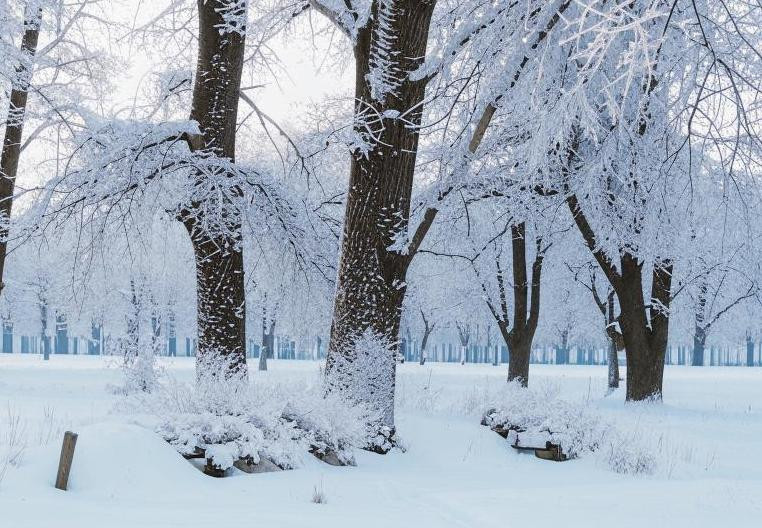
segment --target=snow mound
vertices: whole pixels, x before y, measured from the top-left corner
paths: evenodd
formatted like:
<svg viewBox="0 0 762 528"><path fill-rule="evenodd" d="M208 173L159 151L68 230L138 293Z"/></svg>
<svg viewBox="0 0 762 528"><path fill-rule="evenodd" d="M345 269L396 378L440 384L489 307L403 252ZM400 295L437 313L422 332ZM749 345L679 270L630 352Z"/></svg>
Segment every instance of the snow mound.
<svg viewBox="0 0 762 528"><path fill-rule="evenodd" d="M105 422L77 429L78 437L72 465L67 493L103 497L120 498L139 497L143 499L161 493L165 498L168 493L183 496L198 490L199 481L207 478L186 461L157 434L140 426L121 423ZM52 493L60 493L54 486L60 452L60 442L53 442L47 446L28 453L24 464L8 476L8 489L39 492L41 488L49 488Z"/></svg>

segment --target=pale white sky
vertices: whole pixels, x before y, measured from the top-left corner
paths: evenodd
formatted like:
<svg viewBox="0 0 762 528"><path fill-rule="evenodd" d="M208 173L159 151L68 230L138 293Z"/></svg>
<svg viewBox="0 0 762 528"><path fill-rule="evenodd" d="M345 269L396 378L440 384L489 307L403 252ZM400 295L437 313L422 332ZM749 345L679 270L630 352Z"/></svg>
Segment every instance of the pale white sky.
<svg viewBox="0 0 762 528"><path fill-rule="evenodd" d="M263 88L247 92L267 114L280 122L288 122L294 108L331 97L350 95L354 88L354 66L350 60L339 65L326 63L324 50L329 46L346 46L346 42L336 42L336 38L343 38L335 34L333 44L326 38L317 37L318 41L315 50L310 37L304 38L292 34L291 38L281 37L272 40L269 44L279 59L282 69L286 74L279 74L276 82L271 74L254 83L268 85ZM130 105L136 93L140 93L141 83L151 82L148 73L160 66L151 62L151 58L136 53L131 59L132 63L123 80L118 81L119 86L112 100L116 106Z"/></svg>

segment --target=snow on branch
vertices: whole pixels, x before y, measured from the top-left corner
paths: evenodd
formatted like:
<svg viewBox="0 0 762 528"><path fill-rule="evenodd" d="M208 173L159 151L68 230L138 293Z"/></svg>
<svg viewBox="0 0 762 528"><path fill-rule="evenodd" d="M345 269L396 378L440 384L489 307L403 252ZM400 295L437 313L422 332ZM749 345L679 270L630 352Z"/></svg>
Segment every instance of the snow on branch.
<svg viewBox="0 0 762 528"><path fill-rule="evenodd" d="M367 24L370 14L370 0L309 0L309 4L317 11L325 16L354 42L357 37L358 31Z"/></svg>
<svg viewBox="0 0 762 528"><path fill-rule="evenodd" d="M242 224L250 225L257 235L277 233L277 238L288 243L302 267L313 266L316 258L310 255L310 241L314 236L313 230L312 207L302 203L302 199L268 171L234 162L205 148L197 123L190 121L154 123L110 120L99 124L94 120L86 132L76 138L71 159L61 172L45 185L37 189L38 199L18 220L18 238L28 238L50 227L58 227L71 220L90 227L101 236L119 226L124 227L156 213L168 213L184 223L191 231L240 243L240 228Z"/></svg>
<svg viewBox="0 0 762 528"><path fill-rule="evenodd" d="M221 34L236 33L244 37L246 33L248 0L220 0L221 7L216 8L216 12L220 15L224 22L217 27Z"/></svg>

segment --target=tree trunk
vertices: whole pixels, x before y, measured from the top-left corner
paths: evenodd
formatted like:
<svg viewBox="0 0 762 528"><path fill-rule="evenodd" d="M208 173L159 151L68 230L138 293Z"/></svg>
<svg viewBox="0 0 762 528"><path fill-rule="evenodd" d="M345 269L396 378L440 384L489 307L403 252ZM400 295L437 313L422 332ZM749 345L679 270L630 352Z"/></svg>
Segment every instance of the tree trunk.
<svg viewBox="0 0 762 528"><path fill-rule="evenodd" d="M528 385L529 366L532 344L539 318L541 275L544 257L539 238L535 239L536 253L532 267L531 282L527 272L526 243L526 227L524 222L511 226L512 244L512 286L514 314L512 328L509 329L505 280L499 255L495 260L497 285L500 301L498 306L490 301L486 285L482 284L489 309L496 321L502 337L509 351L509 364L508 383L517 380L524 386Z"/></svg>
<svg viewBox="0 0 762 528"><path fill-rule="evenodd" d="M43 350L43 360L49 360L50 350L50 340L47 333L48 321L48 304L45 297L41 297L40 300L41 333L41 342Z"/></svg>
<svg viewBox="0 0 762 528"><path fill-rule="evenodd" d="M517 381L524 387L528 386L529 368L531 352L531 345L517 340L513 340L509 346L510 354L508 378L508 382Z"/></svg>
<svg viewBox="0 0 762 528"><path fill-rule="evenodd" d="M262 346L260 351L259 364L258 369L261 371L267 371L267 360L271 352L274 356L274 345L276 320L271 320L270 328L268 334L266 317L263 317L262 334Z"/></svg>
<svg viewBox="0 0 762 528"><path fill-rule="evenodd" d="M559 348L558 346L556 351L557 357L557 363L562 364L569 364L569 352L568 341L569 331L564 329L561 333L561 344Z"/></svg>
<svg viewBox="0 0 762 528"><path fill-rule="evenodd" d="M643 290L642 262L624 248L620 250L619 270L614 264L610 257L600 248L595 234L574 194L569 194L566 201L575 222L588 248L592 253L614 289L619 300L622 337L627 356L627 400L661 399L665 353L668 339L671 286L673 264L670 259L658 258L653 263L651 294L651 302L646 306ZM570 160L577 154L571 153Z"/></svg>
<svg viewBox="0 0 762 528"><path fill-rule="evenodd" d="M267 359L269 344L267 329L267 324L266 319L267 318L263 317L262 324L262 344L260 348L258 367L258 371L267 371Z"/></svg>
<svg viewBox="0 0 762 528"><path fill-rule="evenodd" d="M348 396L362 401L379 411L383 425L394 428L394 403L395 365L406 274L412 255L388 249L407 231L419 133L416 125L420 124L427 80L411 81L406 74L417 68L425 58L429 27L435 1L399 0L373 3L370 20L358 32L354 51L356 60L356 131L366 144L353 152L333 316L326 368L328 390L352 391L350 387L364 386L369 389ZM356 350L355 342L362 336L371 336L381 344L374 353L384 357L374 359L380 364L370 372L364 368L348 368L363 351Z"/></svg>
<svg viewBox="0 0 762 528"><path fill-rule="evenodd" d="M708 287L706 278L704 276L699 285L699 289L695 309L695 317L694 344L692 362L692 366L704 366L704 354L707 330L707 325L705 325L706 313L707 295Z"/></svg>
<svg viewBox="0 0 762 528"><path fill-rule="evenodd" d="M606 329L609 344L608 353L608 386L609 392L619 387L620 374L619 372L618 353L619 345L618 340L621 341L621 336L614 327L616 321L615 312L614 292L610 291L607 297L605 309L605 320L607 324Z"/></svg>
<svg viewBox="0 0 762 528"><path fill-rule="evenodd" d="M695 330L693 338L693 343L692 366L704 366L704 356L706 335L702 329L698 327Z"/></svg>
<svg viewBox="0 0 762 528"><path fill-rule="evenodd" d="M618 354L616 344L614 340L608 337L608 387L610 391L619 387L619 380L620 378L618 362Z"/></svg>
<svg viewBox="0 0 762 528"><path fill-rule="evenodd" d="M204 203L194 203L181 213L181 219L190 235L195 255L197 283L198 326L198 342L196 366L197 378L245 378L247 374L245 326L245 299L241 215L229 199L213 206L220 210L209 213ZM236 31L222 30L226 23L221 13L232 10L237 5L244 17L246 5L232 0L198 0L199 24L198 57L190 118L199 123L203 144L198 146L219 157L234 161L238 103L244 55L244 36ZM231 181L229 187L217 189L223 197L241 193ZM200 173L195 176L199 185L208 185L207 176ZM215 186L222 187L228 185L223 175Z"/></svg>
<svg viewBox="0 0 762 528"><path fill-rule="evenodd" d="M127 337L123 360L125 366L130 366L137 360L139 352L140 338L139 339L140 329L140 322L141 310L138 298L138 294L134 279L130 279L130 293L131 291L130 302L132 312L127 315Z"/></svg>
<svg viewBox="0 0 762 528"><path fill-rule="evenodd" d="M754 366L754 348L755 350L753 338L749 335L747 335L746 340L746 366Z"/></svg>
<svg viewBox="0 0 762 528"><path fill-rule="evenodd" d="M622 271L617 290L621 313L620 322L624 344L627 352L627 392L626 399L637 401L651 399L661 399L662 395L664 360L668 336L669 307L672 267L670 263L656 264L653 271L650 315L650 322L648 319L642 284L642 264L633 256L626 254L622 257Z"/></svg>
<svg viewBox="0 0 762 528"><path fill-rule="evenodd" d="M460 342L460 361L461 365L465 364L468 351L468 345L469 343L471 330L469 325L465 324L461 324L456 321L456 326L458 331Z"/></svg>
<svg viewBox="0 0 762 528"><path fill-rule="evenodd" d="M37 7L37 2L30 2L25 9L24 18L24 32L20 48L22 60L16 68L16 78L13 83L10 95L8 113L2 149L0 153L0 294L3 288L4 267L7 254L8 224L11 215L15 185L21 151L23 130L28 96L29 84L31 80L33 66L32 61L36 53L41 22L42 12L41 8Z"/></svg>
<svg viewBox="0 0 762 528"><path fill-rule="evenodd" d="M420 365L424 365L427 358L426 353L427 347L427 343L432 329L427 326L424 330L423 338L421 342L420 355L419 361Z"/></svg>

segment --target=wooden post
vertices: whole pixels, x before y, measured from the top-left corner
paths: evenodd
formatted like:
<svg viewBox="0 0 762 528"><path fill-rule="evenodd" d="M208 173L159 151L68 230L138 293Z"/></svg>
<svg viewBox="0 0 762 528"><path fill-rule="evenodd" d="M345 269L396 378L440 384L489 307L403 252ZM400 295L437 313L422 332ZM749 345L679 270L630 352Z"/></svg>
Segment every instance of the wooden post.
<svg viewBox="0 0 762 528"><path fill-rule="evenodd" d="M67 490L69 476L78 435L70 431L65 431L60 457L55 487L61 490Z"/></svg>

